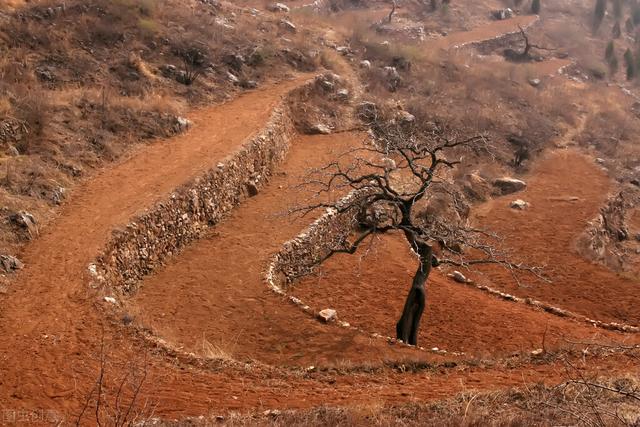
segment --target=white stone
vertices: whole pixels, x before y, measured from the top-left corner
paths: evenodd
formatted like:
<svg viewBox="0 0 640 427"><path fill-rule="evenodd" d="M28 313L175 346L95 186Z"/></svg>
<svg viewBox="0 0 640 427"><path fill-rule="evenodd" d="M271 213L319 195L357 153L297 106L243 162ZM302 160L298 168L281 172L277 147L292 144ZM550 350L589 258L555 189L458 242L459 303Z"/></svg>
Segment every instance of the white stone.
<svg viewBox="0 0 640 427"><path fill-rule="evenodd" d="M337 314L336 310L327 308L322 310L318 313L318 318L324 322L327 323L334 321L337 319Z"/></svg>
<svg viewBox="0 0 640 427"><path fill-rule="evenodd" d="M462 273L458 271L454 271L453 273L448 276L452 277L456 282L463 283L469 283L469 281Z"/></svg>
<svg viewBox="0 0 640 427"><path fill-rule="evenodd" d="M515 200L510 203L510 207L514 209L524 210L525 209L529 206L529 203L521 199L516 199L518 200Z"/></svg>
<svg viewBox="0 0 640 427"><path fill-rule="evenodd" d="M107 297L109 296L105 297L104 296L104 301L112 304L116 304L117 302L115 298L111 297Z"/></svg>

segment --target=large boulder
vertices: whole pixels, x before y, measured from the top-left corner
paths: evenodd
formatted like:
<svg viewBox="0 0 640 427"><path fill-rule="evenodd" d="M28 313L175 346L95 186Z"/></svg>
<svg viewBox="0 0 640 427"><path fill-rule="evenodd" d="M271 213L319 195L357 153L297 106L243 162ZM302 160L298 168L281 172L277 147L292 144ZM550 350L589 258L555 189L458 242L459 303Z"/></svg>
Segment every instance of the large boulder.
<svg viewBox="0 0 640 427"><path fill-rule="evenodd" d="M329 134L331 133L331 129L327 126L323 124L319 123L317 124L309 125L307 131L309 134L316 135L320 134L325 135Z"/></svg>
<svg viewBox="0 0 640 427"><path fill-rule="evenodd" d="M462 186L463 190L467 197L474 201L486 201L491 193L491 187L489 183L476 172L472 172L472 173L465 175L461 181Z"/></svg>
<svg viewBox="0 0 640 427"><path fill-rule="evenodd" d="M503 195L508 194L514 193L525 189L527 185L524 181L517 179L509 177L503 177L493 180L493 186L497 189L498 193Z"/></svg>

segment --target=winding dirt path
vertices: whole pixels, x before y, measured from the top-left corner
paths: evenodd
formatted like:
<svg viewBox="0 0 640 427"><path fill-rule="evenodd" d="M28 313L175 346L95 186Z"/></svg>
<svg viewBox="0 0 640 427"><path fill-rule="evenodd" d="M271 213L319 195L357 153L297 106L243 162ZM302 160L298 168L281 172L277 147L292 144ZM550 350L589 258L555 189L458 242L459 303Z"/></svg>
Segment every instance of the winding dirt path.
<svg viewBox="0 0 640 427"><path fill-rule="evenodd" d="M15 399L54 396L63 391L56 391L55 383L66 389L75 367L84 365L101 332L101 316L94 307L95 296L87 288L88 279L87 266L105 244L112 230L126 223L135 214L168 194L176 187L215 165L238 147L267 121L274 107L287 93L310 76L303 76L294 80L249 93L223 105L196 111L190 117L194 126L187 134L139 148L119 164L103 171L85 184L75 188L69 202L61 210L59 218L34 242L26 246L21 256L26 265L1 301L0 310L0 402L6 402L10 397Z"/></svg>
<svg viewBox="0 0 640 427"><path fill-rule="evenodd" d="M196 242L152 276L144 280L136 296L130 299L129 309L139 320L142 326L149 328L173 345L208 356L220 355L240 360L253 359L272 364L294 366L342 365L360 363L380 364L383 360L407 357L426 357L406 347L392 346L351 330L322 324L303 313L300 309L274 293L265 285L264 272L271 257L288 240L302 231L312 221L312 217L302 218L285 214L288 208L303 204L310 191L298 187L308 170L329 163L349 149L360 146L366 134L344 133L339 135L297 137L280 171L259 194L235 209L230 217L212 229L208 236Z"/></svg>

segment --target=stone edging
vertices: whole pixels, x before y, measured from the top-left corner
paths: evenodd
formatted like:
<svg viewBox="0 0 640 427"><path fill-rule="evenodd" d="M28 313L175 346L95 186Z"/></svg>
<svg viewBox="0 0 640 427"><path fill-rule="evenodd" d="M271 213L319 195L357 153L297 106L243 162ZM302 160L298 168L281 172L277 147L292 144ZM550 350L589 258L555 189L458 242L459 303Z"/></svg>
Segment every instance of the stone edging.
<svg viewBox="0 0 640 427"><path fill-rule="evenodd" d="M322 258L333 247L351 233L357 221L353 211L338 212L336 209L330 208L299 235L283 244L282 248L277 254L273 256L267 267L265 279L269 288L275 293L286 298L311 317L317 318L318 314L315 310L298 298L292 295L288 295L284 288L298 278L311 273L315 270L317 260ZM336 324L341 327L350 329L377 339L383 339L392 344L402 344L392 337L370 332L344 321L337 320ZM422 347L415 347L419 350L445 355L462 356L465 353L444 350L436 347L429 349ZM353 192L344 197L341 201L346 202L357 195Z"/></svg>
<svg viewBox="0 0 640 427"><path fill-rule="evenodd" d="M455 283L463 284L472 287L496 297L500 298L504 300L524 304L538 308L555 316L568 318L587 323L603 329L629 333L636 333L640 332L640 327L613 322L608 323L592 319L582 315L550 305L546 303L529 298L521 298L495 289L488 286L476 284L472 282L461 283L456 281Z"/></svg>

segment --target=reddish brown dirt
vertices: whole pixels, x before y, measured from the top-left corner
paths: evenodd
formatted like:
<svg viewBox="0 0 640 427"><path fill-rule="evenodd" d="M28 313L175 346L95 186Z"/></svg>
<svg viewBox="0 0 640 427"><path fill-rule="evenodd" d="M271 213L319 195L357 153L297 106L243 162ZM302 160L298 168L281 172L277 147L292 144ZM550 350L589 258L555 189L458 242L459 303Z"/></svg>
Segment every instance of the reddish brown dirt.
<svg viewBox="0 0 640 427"><path fill-rule="evenodd" d="M196 125L188 134L139 149L120 164L78 187L56 221L20 254L27 264L0 305L0 409L35 410L53 408L72 421L97 375L96 355L103 335L112 372L132 360L141 361L144 354L149 375L142 396L157 405L157 416L175 417L224 411L270 408L301 408L324 404L339 405L385 404L444 398L461 391L497 389L532 382L556 383L564 379L562 363L526 363L509 369L504 366L440 369L413 374L390 371L344 375L321 373L304 375L253 365L211 371L194 367L152 352L129 328L104 321L94 292L87 289L86 267L107 240L110 231L202 170L215 164L264 123L280 96L299 81L249 94L224 106L203 110L191 116ZM301 228L303 223L288 223L279 218L275 229L268 229L270 221L256 222L250 238L254 245L235 239L227 225L219 227L220 235L204 243L221 239L241 247L234 262L249 259L243 266L224 270L230 274L230 284L213 278L243 299L222 305L207 295L224 297L224 292L212 293L200 280L209 269L203 266L181 267L190 283L172 284L175 290L190 284L201 292L202 298L186 295L201 315L209 310L209 302L224 310L243 302L252 307L251 316L224 313L217 325L203 324L198 327L214 331L208 341L233 354L236 348L223 346L238 341L235 336L256 340L258 344L236 353L239 357L260 357L256 353L272 343L275 347L264 352L265 360L282 361L283 355L298 363L313 361L339 364L338 354L345 350L351 358L345 364L413 354L331 326L322 327L259 287L255 278L244 282L241 267L258 271L257 262L247 257L257 255L262 258L290 235L285 234ZM488 319L478 330L454 331L463 343L466 335L480 333L488 346L498 340L487 330L513 320L523 335L528 324L535 332L535 321L549 321L553 328L567 328L574 336L582 336L582 325L537 317L539 313L492 300L461 287L455 288L436 276L434 282L469 298L450 305L451 325L468 315L460 310L471 302L493 308L486 310ZM637 362L621 355L603 359L587 358L583 368L594 374L638 373ZM268 200L281 206L277 182L288 182L289 176L276 176L267 191L249 202L256 209L269 207ZM205 263L215 261L214 255L199 253L196 246L180 258L185 262L190 251ZM292 161L300 167L305 149L294 149ZM156 319L159 328L180 330L178 326ZM402 252L405 248L397 239L387 247ZM229 221L238 221L250 213L238 211ZM519 340L517 347L527 348L536 341ZM253 327L270 328L276 339ZM231 329L250 332L224 337ZM289 354L296 346L310 346L299 353ZM467 340L469 346L482 346L481 340ZM105 393L114 393L114 383L106 385ZM361 307L371 307L368 301L354 301ZM309 343L291 335L306 334ZM149 280L144 286L162 277L164 271ZM248 323L237 326L226 320L230 319ZM247 290L233 288L232 283L247 286ZM180 307L164 296L167 306ZM287 325L277 323L283 318L295 323ZM265 229L274 239L264 239ZM161 304L151 307L161 314ZM189 345L199 345L196 336ZM173 295L178 302L184 295ZM174 313L184 317L182 309ZM358 348L362 357L354 357ZM316 356L312 351L327 352Z"/></svg>
<svg viewBox="0 0 640 427"><path fill-rule="evenodd" d="M505 236L505 246L512 249L514 256L531 264L547 266L546 273L553 282L549 284L529 277L519 287L505 271L487 269L488 280L503 289L522 297L532 297L598 320L622 322L634 325L640 324L640 296L637 291L639 283L619 276L598 264L587 261L578 254L575 247L576 240L588 221L594 219L607 197L611 184L603 171L595 164L594 160L573 150L553 152L536 164L529 177L527 189L522 193L495 199L477 211L476 215L478 224L491 229ZM516 211L509 208L509 201L520 198L531 203L531 207L523 211Z"/></svg>
<svg viewBox="0 0 640 427"><path fill-rule="evenodd" d="M428 348L436 347L454 351L462 351L473 357L500 357L516 352L525 352L540 348L555 349L568 346L564 340L601 342L614 341L625 341L628 337L595 329L588 325L553 316L527 306L498 299L480 291L455 283L442 272L434 272L428 284L428 301L424 320L419 337L419 344ZM326 307L335 308L342 319L369 331L394 336L395 323L399 318L417 264L402 236L396 235L386 237L375 243L368 254L361 258L357 256L338 255L325 263L319 276L307 278L295 286L293 294L315 308Z"/></svg>
<svg viewBox="0 0 640 427"><path fill-rule="evenodd" d="M411 355L415 358L425 356L406 348L389 346L385 343L342 328L323 325L269 290L264 279L264 272L270 259L283 243L302 231L313 218L298 218L286 214L287 208L302 204L309 194L296 187L310 168L328 163L349 149L360 145L365 136L360 134L341 134L340 137L332 136L299 137L281 170L261 193L234 210L231 217L213 229L208 237L198 241L156 274L146 279L136 297L132 299L130 309L145 327L149 327L172 344L195 352L207 354L212 345L215 353L241 360L256 359L272 364L308 366L351 364L364 362L377 364L386 359Z"/></svg>

